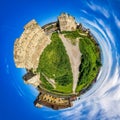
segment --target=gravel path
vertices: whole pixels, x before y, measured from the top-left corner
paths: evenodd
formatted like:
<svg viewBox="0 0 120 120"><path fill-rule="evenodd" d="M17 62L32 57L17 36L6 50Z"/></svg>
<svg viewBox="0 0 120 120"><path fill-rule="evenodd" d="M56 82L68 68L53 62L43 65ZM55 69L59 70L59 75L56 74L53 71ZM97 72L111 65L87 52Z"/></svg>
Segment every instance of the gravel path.
<svg viewBox="0 0 120 120"><path fill-rule="evenodd" d="M72 70L73 76L73 93L75 93L75 90L77 85L79 74L79 66L81 62L80 60L81 54L79 48L79 40L76 41L76 45L72 45L70 40L69 40L64 37L65 36L60 34L59 36L61 39L65 47L70 60Z"/></svg>

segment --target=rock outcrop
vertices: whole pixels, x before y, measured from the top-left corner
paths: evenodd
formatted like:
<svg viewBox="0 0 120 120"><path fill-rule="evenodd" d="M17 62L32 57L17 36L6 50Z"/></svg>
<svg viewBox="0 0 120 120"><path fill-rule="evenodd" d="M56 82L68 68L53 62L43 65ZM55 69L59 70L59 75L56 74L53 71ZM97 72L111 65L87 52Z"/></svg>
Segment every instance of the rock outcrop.
<svg viewBox="0 0 120 120"><path fill-rule="evenodd" d="M38 87L40 84L40 74L35 74L30 71L28 71L23 77L24 81L26 84L30 84L36 87Z"/></svg>

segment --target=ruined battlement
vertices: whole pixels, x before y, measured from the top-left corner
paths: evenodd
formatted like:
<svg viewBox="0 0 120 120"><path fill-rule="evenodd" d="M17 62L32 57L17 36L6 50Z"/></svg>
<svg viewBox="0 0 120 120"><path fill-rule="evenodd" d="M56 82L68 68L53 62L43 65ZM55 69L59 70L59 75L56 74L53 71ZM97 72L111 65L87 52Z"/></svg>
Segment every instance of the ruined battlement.
<svg viewBox="0 0 120 120"><path fill-rule="evenodd" d="M31 28L29 29L33 28L38 25L37 23L34 19L32 20L24 26L24 30L25 29Z"/></svg>

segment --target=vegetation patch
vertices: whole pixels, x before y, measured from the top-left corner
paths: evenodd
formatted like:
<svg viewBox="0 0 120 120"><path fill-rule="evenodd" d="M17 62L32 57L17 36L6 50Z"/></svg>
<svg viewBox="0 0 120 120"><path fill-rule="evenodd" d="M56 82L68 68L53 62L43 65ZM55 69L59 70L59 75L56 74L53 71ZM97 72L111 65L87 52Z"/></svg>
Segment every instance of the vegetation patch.
<svg viewBox="0 0 120 120"><path fill-rule="evenodd" d="M76 45L76 38L80 37L79 30L75 30L77 31L65 31L61 32L62 35L63 33L65 37L70 39L72 44L75 45Z"/></svg>
<svg viewBox="0 0 120 120"><path fill-rule="evenodd" d="M96 44L96 42L87 37L82 37L80 40L80 45L79 43L81 53L82 53L81 63L79 71L80 71L79 79L78 84L76 91L78 92L82 92L81 91L86 89L93 83L96 78L98 73L101 66L100 51L98 48L100 47Z"/></svg>
<svg viewBox="0 0 120 120"><path fill-rule="evenodd" d="M52 42L44 49L44 51L40 57L39 64L37 71L37 72L45 74L48 78L50 78L54 79L56 84L56 88L50 89L50 90L54 92L54 91L56 92L68 94L68 93L72 93L72 89L73 79L71 67L68 55L67 54L64 46L61 40L58 35L58 33L53 33L51 37ZM43 86L47 89L48 89L48 87L50 83L48 82L45 83L47 84ZM43 75L41 79L43 82Z"/></svg>

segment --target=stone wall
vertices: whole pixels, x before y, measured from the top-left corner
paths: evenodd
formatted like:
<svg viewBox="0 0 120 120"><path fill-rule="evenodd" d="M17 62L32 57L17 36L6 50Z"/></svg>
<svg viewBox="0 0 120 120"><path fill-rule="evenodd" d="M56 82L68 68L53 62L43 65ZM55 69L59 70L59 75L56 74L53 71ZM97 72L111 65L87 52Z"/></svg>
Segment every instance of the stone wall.
<svg viewBox="0 0 120 120"><path fill-rule="evenodd" d="M70 101L68 97L67 99L60 97L56 97L51 95L47 93L43 93L41 91L37 98L34 102L34 105L37 107L41 107L41 105L43 105L56 110L61 109L67 108L72 106L73 105L71 101Z"/></svg>
<svg viewBox="0 0 120 120"><path fill-rule="evenodd" d="M45 47L49 44L50 44L51 41L50 40L46 35L42 28L39 26L35 20L33 20L28 23L28 24L24 26L24 31L20 37L21 38L16 39L14 46L14 57L15 63L18 68L22 68L31 69L35 70L38 66L39 62L39 58Z"/></svg>
<svg viewBox="0 0 120 120"><path fill-rule="evenodd" d="M74 18L74 17L71 16L65 13L64 13L62 14L58 17L59 24L60 30L61 31L72 31L76 30L77 26L77 24Z"/></svg>

